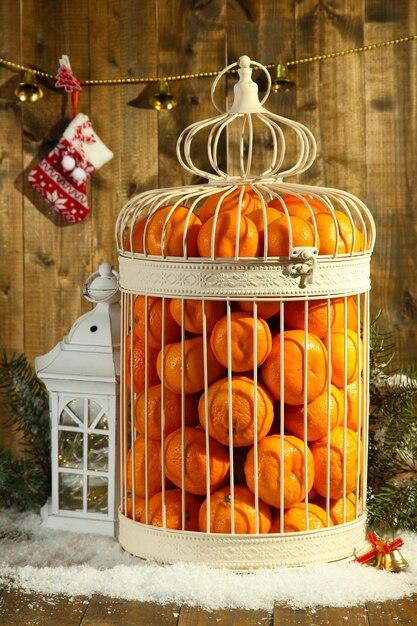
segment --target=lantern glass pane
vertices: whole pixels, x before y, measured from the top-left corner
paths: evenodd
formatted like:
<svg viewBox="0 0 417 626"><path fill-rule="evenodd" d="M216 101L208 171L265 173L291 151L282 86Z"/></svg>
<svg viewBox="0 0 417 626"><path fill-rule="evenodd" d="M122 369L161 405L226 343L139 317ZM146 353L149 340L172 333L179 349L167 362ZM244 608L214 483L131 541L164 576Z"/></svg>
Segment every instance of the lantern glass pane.
<svg viewBox="0 0 417 626"><path fill-rule="evenodd" d="M89 427L93 426L94 422L98 416L103 410L102 406L96 401L94 400L88 400L88 425Z"/></svg>
<svg viewBox="0 0 417 626"><path fill-rule="evenodd" d="M88 476L87 507L88 512L103 513L108 513L108 483L107 478L100 476Z"/></svg>
<svg viewBox="0 0 417 626"><path fill-rule="evenodd" d="M64 510L77 511L83 511L83 474L63 473L59 473L59 508Z"/></svg>
<svg viewBox="0 0 417 626"><path fill-rule="evenodd" d="M63 431L59 431L58 438L58 462L60 467L76 469L83 469L83 432Z"/></svg>
<svg viewBox="0 0 417 626"><path fill-rule="evenodd" d="M83 414L80 410L79 403L80 403L82 409L83 401L81 400L77 400L73 399L64 408L61 412L59 421L60 425L79 426L83 426Z"/></svg>
<svg viewBox="0 0 417 626"><path fill-rule="evenodd" d="M95 427L97 429L108 430L108 419L106 415L103 415L100 419Z"/></svg>
<svg viewBox="0 0 417 626"><path fill-rule="evenodd" d="M88 434L88 469L98 471L108 471L108 451L109 439L107 435Z"/></svg>

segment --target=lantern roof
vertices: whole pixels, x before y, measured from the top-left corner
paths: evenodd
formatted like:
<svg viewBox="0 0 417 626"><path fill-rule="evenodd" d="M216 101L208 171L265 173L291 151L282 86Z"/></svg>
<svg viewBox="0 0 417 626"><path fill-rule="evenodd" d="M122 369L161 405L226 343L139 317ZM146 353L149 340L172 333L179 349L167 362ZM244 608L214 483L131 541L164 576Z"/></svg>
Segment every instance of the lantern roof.
<svg viewBox="0 0 417 626"><path fill-rule="evenodd" d="M68 334L49 352L35 359L35 364L38 377L43 379L48 388L48 380L66 380L106 382L115 382L120 372L120 306L118 300L118 275L108 263L102 263L98 270L89 276L85 281L83 290L85 296L89 301L97 303L94 309L84 314L75 321ZM88 282L95 274L99 274L89 286Z"/></svg>

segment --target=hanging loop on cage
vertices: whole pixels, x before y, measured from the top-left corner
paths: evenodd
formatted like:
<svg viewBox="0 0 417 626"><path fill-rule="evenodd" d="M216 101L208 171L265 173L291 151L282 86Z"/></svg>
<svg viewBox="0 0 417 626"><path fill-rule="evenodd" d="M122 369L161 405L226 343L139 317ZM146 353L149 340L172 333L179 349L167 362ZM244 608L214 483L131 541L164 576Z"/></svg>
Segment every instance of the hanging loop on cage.
<svg viewBox="0 0 417 626"><path fill-rule="evenodd" d="M89 275L83 283L83 296L89 301L96 304L113 301L117 301L119 298L119 275L109 263L101 263L98 269Z"/></svg>
<svg viewBox="0 0 417 626"><path fill-rule="evenodd" d="M317 265L318 248L314 247L292 247L290 250L290 263L288 267L288 271L289 275L295 278L300 277L300 282L299 284L300 288L304 288L308 284L313 284L314 280L314 270L316 269Z"/></svg>

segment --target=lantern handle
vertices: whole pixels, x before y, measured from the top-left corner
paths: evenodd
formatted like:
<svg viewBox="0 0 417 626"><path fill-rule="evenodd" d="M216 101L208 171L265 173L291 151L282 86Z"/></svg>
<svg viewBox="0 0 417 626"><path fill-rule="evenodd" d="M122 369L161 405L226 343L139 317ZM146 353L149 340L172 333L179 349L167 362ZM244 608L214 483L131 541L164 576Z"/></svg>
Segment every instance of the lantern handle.
<svg viewBox="0 0 417 626"><path fill-rule="evenodd" d="M89 301L96 304L108 301L112 299L118 291L120 280L118 272L108 263L102 263L99 268L90 274L85 280L83 284L83 296ZM91 286L89 283L97 275L104 277L110 277L112 274L116 279L116 285L110 289L102 289L104 294L103 297L91 296L89 291Z"/></svg>

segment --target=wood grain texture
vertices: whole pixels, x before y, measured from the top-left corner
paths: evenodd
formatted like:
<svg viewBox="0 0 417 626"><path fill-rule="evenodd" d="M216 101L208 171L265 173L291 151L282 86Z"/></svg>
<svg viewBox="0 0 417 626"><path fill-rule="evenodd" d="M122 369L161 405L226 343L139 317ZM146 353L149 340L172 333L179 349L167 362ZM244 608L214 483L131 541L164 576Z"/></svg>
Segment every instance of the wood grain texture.
<svg viewBox="0 0 417 626"><path fill-rule="evenodd" d="M60 218L53 210L28 184L27 174L57 143L71 118L68 96L53 89L53 81L48 81L44 99L37 104L23 106L24 169L23 174L24 212L23 220L25 244L24 256L25 266L25 286L24 291L25 313L24 321L25 343L25 352L30 360L52 348L70 328L82 309L87 311L88 305L82 302L82 284L88 273L88 265L90 254L91 222L69 225ZM72 3L66 0L52 6L39 0L28 0L23 3L23 55L27 63L54 71L64 50L69 55L74 71L83 77L88 72L88 7L86 3ZM80 97L79 110L88 112L88 93L84 89Z"/></svg>
<svg viewBox="0 0 417 626"><path fill-rule="evenodd" d="M177 2L165 2L158 0L157 26L158 30L158 61L157 68L158 76L197 72L202 67L209 72L224 68L225 50L224 28L225 16L225 4L223 0L210 0L206 2L191 2L184 0ZM158 151L159 185L163 187L191 184L197 182L197 177L188 173L180 166L176 156L176 145L180 132L190 124L217 114L211 102L210 93L212 79L200 79L199 81L187 80L170 83L172 91L178 100L178 107L170 111L162 111L153 113L158 116ZM207 135L196 136L192 153L196 165L207 171L209 167L205 146Z"/></svg>
<svg viewBox="0 0 417 626"><path fill-rule="evenodd" d="M368 626L368 617L366 607L352 607L346 608L324 607L319 607L309 610L293 609L276 605L274 611L274 625L285 626L344 626L347 624L351 624L355 626Z"/></svg>
<svg viewBox="0 0 417 626"><path fill-rule="evenodd" d="M241 609L224 609L220 611L208 611L200 608L183 606L181 609L178 624L178 626L213 626L219 624L222 626L272 626L273 620L272 614L267 611L260 610L252 611Z"/></svg>
<svg viewBox="0 0 417 626"><path fill-rule="evenodd" d="M180 608L174 604L158 605L153 603L130 601L108 598L100 596L93 596L82 620L80 626L177 626Z"/></svg>
<svg viewBox="0 0 417 626"><path fill-rule="evenodd" d="M416 363L417 313L416 258L412 250L417 237L417 204L413 181L417 172L417 157L414 149L417 139L417 126L415 115L416 91L415 70L417 59L417 46L412 46L407 50L402 45L367 54L364 58L365 67L366 123L367 201L373 212L377 229L377 240L372 268L373 288L372 300L374 308L382 307L385 322L395 331L395 341L397 345L397 361L407 364ZM366 43L399 37L405 32L417 31L417 5L411 2L399 4L394 0L374 1L366 3L364 30Z"/></svg>
<svg viewBox="0 0 417 626"><path fill-rule="evenodd" d="M0 626L79 626L80 623L89 603L88 599L82 598L55 595L49 596L42 594L27 593L17 590L6 589L0 596Z"/></svg>
<svg viewBox="0 0 417 626"><path fill-rule="evenodd" d="M417 621L417 596L414 595L409 598L393 601L389 601L382 603L368 603L367 606L369 618L369 626L414 626Z"/></svg>
<svg viewBox="0 0 417 626"><path fill-rule="evenodd" d="M21 105L16 101L14 91L21 79L21 75L12 73L6 68L0 66L0 118L1 122L0 143L0 314L0 345L8 348L10 352L23 352L25 340L24 325L24 254L23 209L20 175L23 163ZM0 55L9 55L20 58L20 39L16 35L20 28L19 4L11 0L0 3ZM0 433L4 445L13 449L18 449L18 436L9 429L5 429Z"/></svg>

